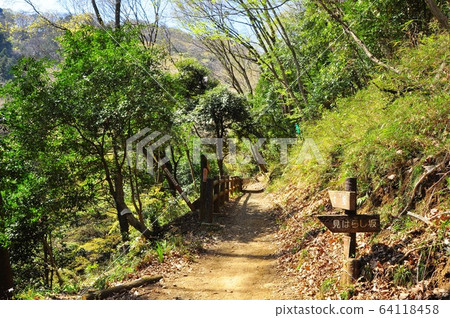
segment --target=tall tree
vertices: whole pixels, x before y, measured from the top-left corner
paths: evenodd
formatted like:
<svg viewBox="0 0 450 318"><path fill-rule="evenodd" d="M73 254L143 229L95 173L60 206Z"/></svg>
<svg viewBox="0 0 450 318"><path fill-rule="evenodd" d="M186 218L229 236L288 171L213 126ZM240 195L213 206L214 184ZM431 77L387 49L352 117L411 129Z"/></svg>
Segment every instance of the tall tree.
<svg viewBox="0 0 450 318"><path fill-rule="evenodd" d="M178 5L188 28L203 39L222 39L225 43L229 40L244 47L247 59L256 62L262 70L270 72L274 80L278 82L284 89L289 100L299 108L305 107L308 103L307 91L303 80L304 76L300 60L297 54L293 55L296 76L292 76L283 58L279 53L281 45L288 45L292 50L293 47L290 36L285 30L279 11L287 1L271 2L264 1L226 0L215 1L210 0L195 1L179 1ZM228 48L222 46L221 55L226 55Z"/></svg>
<svg viewBox="0 0 450 318"><path fill-rule="evenodd" d="M433 15L438 21L441 27L446 30L449 30L449 27L448 18L442 11L434 0L425 0L429 8Z"/></svg>
<svg viewBox="0 0 450 318"><path fill-rule="evenodd" d="M39 135L49 138L58 131L65 135L70 134L74 138L63 138L70 144L60 146L78 150L81 164L83 158L90 158L85 169L103 180L116 208L123 239L127 240L129 223L148 238L152 238L149 230L130 213L126 203L127 195L125 191L127 176L126 160L127 156L126 140L146 126L153 130L165 131L170 127L170 113L173 102L166 93L169 78L159 71L159 63L164 59L159 51L146 49L138 44L139 39L138 30L123 27L118 30L97 30L91 27L86 27L78 31L66 34L62 42L64 60L57 67L57 71L52 72L52 81L48 69L40 62L26 60L22 62L17 72L17 80L11 84L9 92L12 111L23 113L22 121L29 121L25 126L30 130L40 131ZM129 59L130 54L135 59Z"/></svg>
<svg viewBox="0 0 450 318"><path fill-rule="evenodd" d="M7 38L8 37L7 33L2 29L0 32L0 83L6 80L11 79L11 67L15 64L16 60L16 56L13 51L12 44ZM4 14L3 9L0 8L0 26L5 26L6 22L6 18Z"/></svg>
<svg viewBox="0 0 450 318"><path fill-rule="evenodd" d="M115 3L115 28L118 29L120 28L121 22L121 0L116 0Z"/></svg>
<svg viewBox="0 0 450 318"><path fill-rule="evenodd" d="M222 141L221 145L225 145L225 139L229 131L233 126L237 126L244 123L249 120L248 104L245 98L234 94L224 87L218 87L205 93L205 95L200 98L198 105L193 112L193 116L199 124L200 123L205 131L212 136ZM217 160L220 176L224 176L223 157L223 149L219 149Z"/></svg>
<svg viewBox="0 0 450 318"><path fill-rule="evenodd" d="M102 26L104 26L105 25L96 1L97 0L91 0L92 6L93 9L98 23Z"/></svg>
<svg viewBox="0 0 450 318"><path fill-rule="evenodd" d="M12 272L10 259L9 254L7 249L4 245L5 243L0 240L0 299L5 299L9 298L12 293L10 291L13 287L13 276ZM0 191L0 229L3 233L2 227L3 229L5 222L6 214L4 210L3 197L2 199L1 188Z"/></svg>

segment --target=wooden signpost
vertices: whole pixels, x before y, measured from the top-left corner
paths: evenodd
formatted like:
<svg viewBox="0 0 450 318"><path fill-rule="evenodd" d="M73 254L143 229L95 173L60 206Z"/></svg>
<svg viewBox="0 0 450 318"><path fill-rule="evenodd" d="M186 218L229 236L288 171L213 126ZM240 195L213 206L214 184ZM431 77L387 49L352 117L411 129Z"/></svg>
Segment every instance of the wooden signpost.
<svg viewBox="0 0 450 318"><path fill-rule="evenodd" d="M339 215L326 215L318 216L319 220L333 233L345 233L344 242L344 263L343 274L341 280L343 285L348 285L358 278L359 272L359 267L358 260L355 258L356 254L356 233L361 232L380 232L380 219L379 215L356 215L357 182L356 178L347 178L345 182L345 191L328 191L333 208L345 209L345 214Z"/></svg>
<svg viewBox="0 0 450 318"><path fill-rule="evenodd" d="M380 222L379 215L332 215L328 216L318 216L319 220L333 233L347 233L370 232L378 232L380 227Z"/></svg>
<svg viewBox="0 0 450 318"><path fill-rule="evenodd" d="M201 172L200 193L200 204L199 218L201 221L205 221L207 216L207 212L206 199L205 201L207 189L208 174L210 170L209 163L205 155L201 154Z"/></svg>
<svg viewBox="0 0 450 318"><path fill-rule="evenodd" d="M356 192L352 191L329 191L329 194L332 205L335 208L340 208L346 210L352 211L356 210Z"/></svg>

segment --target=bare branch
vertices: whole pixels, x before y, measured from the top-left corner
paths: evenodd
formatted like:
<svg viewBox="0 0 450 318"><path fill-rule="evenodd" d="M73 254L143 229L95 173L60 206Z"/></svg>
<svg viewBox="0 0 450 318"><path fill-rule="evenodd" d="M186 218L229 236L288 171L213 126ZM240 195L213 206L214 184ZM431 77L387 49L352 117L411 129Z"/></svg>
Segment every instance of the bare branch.
<svg viewBox="0 0 450 318"><path fill-rule="evenodd" d="M35 12L37 14L50 25L58 29L65 31L69 31L69 29L55 23L45 16L39 11L37 9L34 5L31 0L23 0L29 5L30 5Z"/></svg>
<svg viewBox="0 0 450 318"><path fill-rule="evenodd" d="M104 22L102 18L97 5L96 0L93 0L91 1L93 9L95 13L98 23L102 26L104 26Z"/></svg>
<svg viewBox="0 0 450 318"><path fill-rule="evenodd" d="M321 5L331 18L341 25L345 32L351 36L356 44L363 50L366 55L372 62L398 74L402 73L397 69L383 62L373 55L361 39L353 32L348 24L343 21L341 12L336 12L331 9L327 6L323 0L317 0L320 5Z"/></svg>

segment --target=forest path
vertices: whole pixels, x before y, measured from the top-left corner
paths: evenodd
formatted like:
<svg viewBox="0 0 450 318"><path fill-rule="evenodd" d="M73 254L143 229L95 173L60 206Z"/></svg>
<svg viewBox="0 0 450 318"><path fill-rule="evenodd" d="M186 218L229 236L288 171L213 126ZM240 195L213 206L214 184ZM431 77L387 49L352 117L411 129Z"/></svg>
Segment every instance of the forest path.
<svg viewBox="0 0 450 318"><path fill-rule="evenodd" d="M271 203L264 193L246 193L225 204L221 209L222 215L217 216L216 222L224 226L220 234L219 242L214 246L206 250L194 264L170 277L166 277L158 284L145 287L140 292L147 299L187 299L191 300L196 299L204 300L211 299L280 299L277 286L275 233L277 229ZM254 184L246 188L249 190L256 189L262 185Z"/></svg>

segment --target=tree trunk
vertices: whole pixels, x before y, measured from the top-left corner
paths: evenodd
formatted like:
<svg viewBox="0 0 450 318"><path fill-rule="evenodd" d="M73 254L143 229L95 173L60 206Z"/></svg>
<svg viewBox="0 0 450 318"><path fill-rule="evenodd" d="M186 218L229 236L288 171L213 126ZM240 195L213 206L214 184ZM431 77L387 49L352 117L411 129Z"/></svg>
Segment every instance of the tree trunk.
<svg viewBox="0 0 450 318"><path fill-rule="evenodd" d="M149 229L145 225L135 218L131 211L125 203L123 185L123 181L121 173L117 173L116 178L116 192L114 197L116 204L117 213L119 221L122 236L122 240L125 242L129 240L129 225L130 225L140 232L146 239L152 240L153 238Z"/></svg>
<svg viewBox="0 0 450 318"><path fill-rule="evenodd" d="M285 90L291 99L299 106L300 102L296 96L289 81L285 68L278 54L276 46L277 40L273 26L269 21L265 21L256 10L256 16L253 12L252 8L249 8L245 1L239 1L240 6L241 5L250 21L250 26L254 32L259 44L263 50L265 54L267 54L276 61L276 65L270 62L270 66L266 64L277 80L284 86ZM276 69L277 65L281 74L281 79L279 76ZM258 54L258 59L263 62L260 54ZM270 27L270 30L266 29Z"/></svg>
<svg viewBox="0 0 450 318"><path fill-rule="evenodd" d="M224 176L223 161L224 161L223 158L219 159L218 157L217 162L219 170L219 174L221 178Z"/></svg>
<svg viewBox="0 0 450 318"><path fill-rule="evenodd" d="M116 29L120 29L120 25L121 23L120 19L121 15L121 0L116 0L115 5L115 27Z"/></svg>
<svg viewBox="0 0 450 318"><path fill-rule="evenodd" d="M279 26L278 30L282 37L286 45L290 51L293 59L297 77L297 82L298 88L302 96L304 102L306 107L308 105L308 101L307 92L304 84L301 78L302 73L302 69L296 53L295 49L290 40L289 35L284 26L275 9L269 1L267 1L268 6L272 11L274 15L275 21L273 22L275 26Z"/></svg>
<svg viewBox="0 0 450 318"><path fill-rule="evenodd" d="M14 287L13 280L13 275L10 261L9 254L6 248L0 244L0 299L8 299L12 296L12 291L9 291ZM4 209L2 196L0 192L0 230L3 230L3 223L6 216L6 213Z"/></svg>
<svg viewBox="0 0 450 318"><path fill-rule="evenodd" d="M10 291L13 287L13 276L10 261L9 254L6 248L0 246L0 299L8 299L12 296L12 291Z"/></svg>
<svg viewBox="0 0 450 318"><path fill-rule="evenodd" d="M169 176L170 175L165 174L165 177L168 183L170 190L171 193L173 197L176 197L176 191L177 191L176 187L174 183ZM173 172L172 164L169 162L168 161L165 165L165 166L171 175L173 176L174 180L176 180L176 178Z"/></svg>
<svg viewBox="0 0 450 318"><path fill-rule="evenodd" d="M46 238L44 236L43 240L44 250L46 250L46 254L48 255L48 259L49 263L45 264L49 266L50 266L51 270L55 272L56 276L57 276L58 282L61 288L64 284L64 281L61 276L57 268L56 262L55 262L52 249L51 242L51 238L49 235L50 245L48 242Z"/></svg>
<svg viewBox="0 0 450 318"><path fill-rule="evenodd" d="M124 217L128 225L128 223L142 234L145 238L149 240L153 240L152 232L142 223L137 220L129 209L124 209L120 214ZM127 213L124 212L126 211Z"/></svg>
<svg viewBox="0 0 450 318"><path fill-rule="evenodd" d="M137 182L137 177L133 172L130 166L129 168L129 179L131 192L131 196L132 202L136 212L138 213L139 221L144 224L144 220L142 212L142 206L138 205L139 199L138 201L139 193L137 193L138 189L137 185L138 181ZM136 177L136 189L134 184L133 175Z"/></svg>
<svg viewBox="0 0 450 318"><path fill-rule="evenodd" d="M189 164L190 172L191 174L194 187L195 190L197 190L197 187L195 181L196 180L195 175L193 164L191 159L189 150L190 149L186 148L186 156Z"/></svg>
<svg viewBox="0 0 450 318"><path fill-rule="evenodd" d="M446 30L449 30L449 25L447 16L441 11L434 0L425 0L430 10L433 15L438 21L441 27Z"/></svg>
<svg viewBox="0 0 450 318"><path fill-rule="evenodd" d="M44 272L44 279L45 287L47 287L47 289L50 285L49 276L50 278L50 273L48 263L48 258L47 249L45 248L45 244L43 243L44 265L45 263ZM43 238L43 242L45 240L45 238Z"/></svg>
<svg viewBox="0 0 450 318"><path fill-rule="evenodd" d="M118 173L118 174L115 179L115 186L116 192L114 195L114 199L116 204L117 216L119 221L121 236L122 234L122 240L125 242L129 240L129 227L126 216L122 215L121 212L126 209L128 209L128 208L125 202L124 195L123 184L123 180L121 180L121 174Z"/></svg>
<svg viewBox="0 0 450 318"><path fill-rule="evenodd" d="M100 13L98 7L96 3L96 0L92 0L91 3L92 1L92 6L98 22L101 26L104 26L104 23Z"/></svg>
<svg viewBox="0 0 450 318"><path fill-rule="evenodd" d="M114 139L113 142L114 167L114 187L109 186L114 190L111 193L115 201L122 239L125 242L129 240L129 227L127 217L121 213L128 208L125 202L124 182L123 175L123 165L124 161L119 158L119 149L118 145ZM123 156L126 156L125 152Z"/></svg>
<svg viewBox="0 0 450 318"><path fill-rule="evenodd" d="M83 296L83 300L87 300L104 299L114 295L116 293L122 292L134 288L139 287L146 284L156 283L164 277L161 276L144 276L137 280L109 288L101 291L89 293Z"/></svg>

